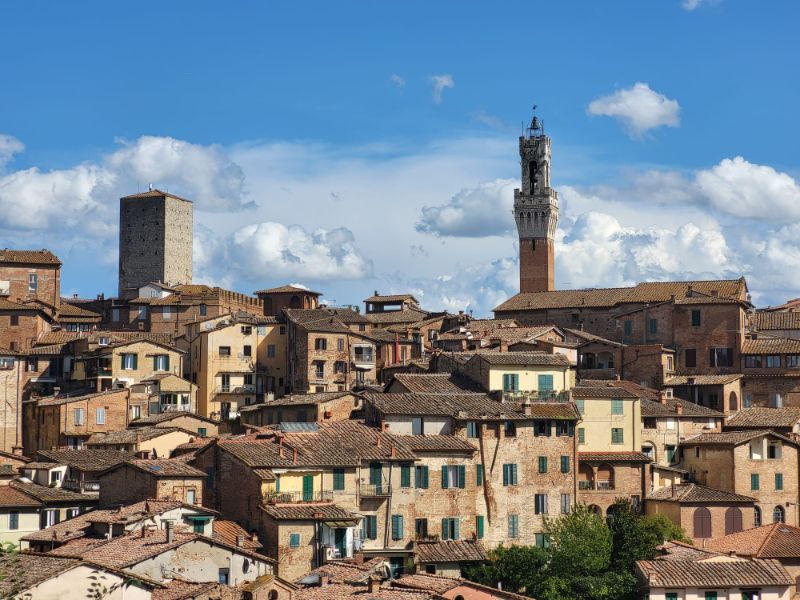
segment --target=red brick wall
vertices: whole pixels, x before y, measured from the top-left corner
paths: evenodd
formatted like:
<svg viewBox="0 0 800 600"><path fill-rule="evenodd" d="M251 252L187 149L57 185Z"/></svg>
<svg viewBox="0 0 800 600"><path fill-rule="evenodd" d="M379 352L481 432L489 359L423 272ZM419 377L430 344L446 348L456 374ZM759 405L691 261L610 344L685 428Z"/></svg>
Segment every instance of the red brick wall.
<svg viewBox="0 0 800 600"><path fill-rule="evenodd" d="M8 299L12 301L18 301L24 299L36 299L58 308L60 304L60 266L13 264L0 264L0 280L10 282L10 295ZM29 274L36 273L38 277L37 292L28 292Z"/></svg>

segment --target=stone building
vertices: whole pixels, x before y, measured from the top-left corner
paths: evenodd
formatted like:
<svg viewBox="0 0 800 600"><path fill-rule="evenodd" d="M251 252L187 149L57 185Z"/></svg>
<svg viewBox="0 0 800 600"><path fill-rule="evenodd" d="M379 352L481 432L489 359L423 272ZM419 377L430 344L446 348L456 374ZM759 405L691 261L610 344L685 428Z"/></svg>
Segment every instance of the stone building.
<svg viewBox="0 0 800 600"><path fill-rule="evenodd" d="M363 406L360 396L351 391L305 394L295 394L267 401L263 403L245 407L240 409L240 424L258 427L286 422L327 422L347 420L361 413Z"/></svg>
<svg viewBox="0 0 800 600"><path fill-rule="evenodd" d="M100 485L100 507L107 508L119 505L125 505L147 500L176 501L191 505L202 505L205 473L191 466L187 462L180 460L158 459L150 460L131 459L121 462L98 474Z"/></svg>
<svg viewBox="0 0 800 600"><path fill-rule="evenodd" d="M411 325L430 317L431 313L421 308L417 300L412 294L380 295L376 290L374 295L365 299L365 311L364 315L375 328L385 328L397 325Z"/></svg>
<svg viewBox="0 0 800 600"><path fill-rule="evenodd" d="M24 303L32 301L37 302L46 307L54 314L59 310L61 301L60 290L60 271L62 263L53 253L45 249L36 251L30 250L13 250L8 248L0 250L0 296L12 302Z"/></svg>
<svg viewBox="0 0 800 600"><path fill-rule="evenodd" d="M520 292L524 294L551 291L555 289L555 254L554 241L559 212L558 194L550 185L551 140L544 132L543 123L534 115L525 135L519 137L519 148L521 171L522 189L514 189L514 213L519 236Z"/></svg>
<svg viewBox="0 0 800 600"><path fill-rule="evenodd" d="M756 430L700 434L681 443L681 467L689 472L697 483L721 490L755 498L754 526L776 522L798 525L798 444L790 438L768 430Z"/></svg>
<svg viewBox="0 0 800 600"><path fill-rule="evenodd" d="M119 267L119 287L118 294L120 298L132 298L138 288L150 282L161 282L168 285L192 284L193 214L192 201L155 189L145 192L120 198Z"/></svg>
<svg viewBox="0 0 800 600"><path fill-rule="evenodd" d="M153 459L170 457L178 447L194 441L199 434L196 432L177 427L145 426L93 434L85 444L89 449L100 449L113 450L133 453L142 459Z"/></svg>
<svg viewBox="0 0 800 600"><path fill-rule="evenodd" d="M757 337L749 336L742 344L741 357L742 391L744 407L755 406L769 407L800 406L800 345L800 340L796 339L772 337L758 335Z"/></svg>
<svg viewBox="0 0 800 600"><path fill-rule="evenodd" d="M286 285L279 287L259 290L254 293L262 303L263 307L263 315L277 317L281 315L284 309L317 309L319 297L323 294L308 289L299 287L292 285Z"/></svg>
<svg viewBox="0 0 800 600"><path fill-rule="evenodd" d="M0 410L0 423L2 427L0 431L0 452L13 453L16 447L22 449L22 407L24 383L23 376L24 360L17 352L4 348L0 348L0 398L3 404Z"/></svg>
<svg viewBox="0 0 800 600"><path fill-rule="evenodd" d="M25 351L31 348L39 338L51 331L54 321L50 311L37 302L29 302L23 303L10 300L0 295L0 347L6 348L13 351Z"/></svg>

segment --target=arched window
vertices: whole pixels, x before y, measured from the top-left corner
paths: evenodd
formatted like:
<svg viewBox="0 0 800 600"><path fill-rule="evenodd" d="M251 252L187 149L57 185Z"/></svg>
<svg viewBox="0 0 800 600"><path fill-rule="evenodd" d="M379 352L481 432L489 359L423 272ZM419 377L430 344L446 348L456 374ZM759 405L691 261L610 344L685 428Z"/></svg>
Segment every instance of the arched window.
<svg viewBox="0 0 800 600"><path fill-rule="evenodd" d="M731 392L729 396L729 410L732 411L738 411L738 398L736 392L732 391Z"/></svg>
<svg viewBox="0 0 800 600"><path fill-rule="evenodd" d="M295 295L293 295L290 299L290 308L301 308L302 304L299 296Z"/></svg>
<svg viewBox="0 0 800 600"><path fill-rule="evenodd" d="M278 594L277 590L271 590L268 595L268 600L278 600Z"/></svg>
<svg viewBox="0 0 800 600"><path fill-rule="evenodd" d="M731 507L726 510L725 517L725 534L727 535L739 532L743 530L742 519L742 513L740 509L736 507Z"/></svg>
<svg viewBox="0 0 800 600"><path fill-rule="evenodd" d="M773 522L778 523L785 523L785 509L781 506L776 506L773 511Z"/></svg>
<svg viewBox="0 0 800 600"><path fill-rule="evenodd" d="M591 504L593 505L589 505L588 509L593 513L598 516L602 516L602 509L597 505Z"/></svg>
<svg viewBox="0 0 800 600"><path fill-rule="evenodd" d="M693 519L693 538L711 538L711 513L706 507L700 507L695 509Z"/></svg>
<svg viewBox="0 0 800 600"><path fill-rule="evenodd" d="M761 511L759 507L755 506L754 509L754 527L758 527L762 525L762 515Z"/></svg>

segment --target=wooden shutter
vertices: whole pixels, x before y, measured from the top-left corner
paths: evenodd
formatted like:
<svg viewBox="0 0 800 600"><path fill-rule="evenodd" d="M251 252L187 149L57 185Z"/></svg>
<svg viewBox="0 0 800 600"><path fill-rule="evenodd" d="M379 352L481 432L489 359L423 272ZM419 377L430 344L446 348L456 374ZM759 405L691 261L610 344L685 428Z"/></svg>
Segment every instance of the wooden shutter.
<svg viewBox="0 0 800 600"><path fill-rule="evenodd" d="M460 539L460 519L456 518L454 518L453 520L452 518L453 524L453 539L457 539L456 540Z"/></svg>
<svg viewBox="0 0 800 600"><path fill-rule="evenodd" d="M410 487L410 472L411 468L410 465L401 465L401 487L405 488Z"/></svg>
<svg viewBox="0 0 800 600"><path fill-rule="evenodd" d="M464 465L458 465L458 479L459 477L458 486L460 488L465 488L466 474L466 469Z"/></svg>
<svg viewBox="0 0 800 600"><path fill-rule="evenodd" d="M448 526L449 522L449 518L442 518L441 523L441 539L446 540L450 539L449 532L449 528Z"/></svg>
<svg viewBox="0 0 800 600"><path fill-rule="evenodd" d="M476 537L481 540L484 536L484 517L479 514L476 518Z"/></svg>
<svg viewBox="0 0 800 600"><path fill-rule="evenodd" d="M700 507L694 510L693 523L694 528L693 537L698 538L707 538L711 537L711 515L709 510L704 507Z"/></svg>
<svg viewBox="0 0 800 600"><path fill-rule="evenodd" d="M441 485L442 489L448 489L449 486L448 467L443 464L441 472Z"/></svg>
<svg viewBox="0 0 800 600"><path fill-rule="evenodd" d="M510 468L509 470L510 465L504 463L503 468L503 486L508 486L509 484Z"/></svg>
<svg viewBox="0 0 800 600"><path fill-rule="evenodd" d="M476 464L476 485L482 485L483 483L483 466L482 464L478 464L477 466Z"/></svg>
<svg viewBox="0 0 800 600"><path fill-rule="evenodd" d="M742 513L740 509L736 507L730 507L726 510L725 517L725 534L727 535L739 532L743 530L742 517Z"/></svg>

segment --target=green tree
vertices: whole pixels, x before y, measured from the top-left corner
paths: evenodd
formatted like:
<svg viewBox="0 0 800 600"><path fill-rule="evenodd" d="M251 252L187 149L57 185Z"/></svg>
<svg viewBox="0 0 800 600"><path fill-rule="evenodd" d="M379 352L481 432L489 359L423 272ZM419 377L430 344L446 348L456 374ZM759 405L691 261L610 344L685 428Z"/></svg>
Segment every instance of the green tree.
<svg viewBox="0 0 800 600"><path fill-rule="evenodd" d="M532 595L538 588L548 555L546 550L533 546L518 546L514 545L509 547L501 546L488 552L489 563L476 567L466 567L463 571L463 577L490 587L497 587L497 583L502 583L503 589L510 592Z"/></svg>

